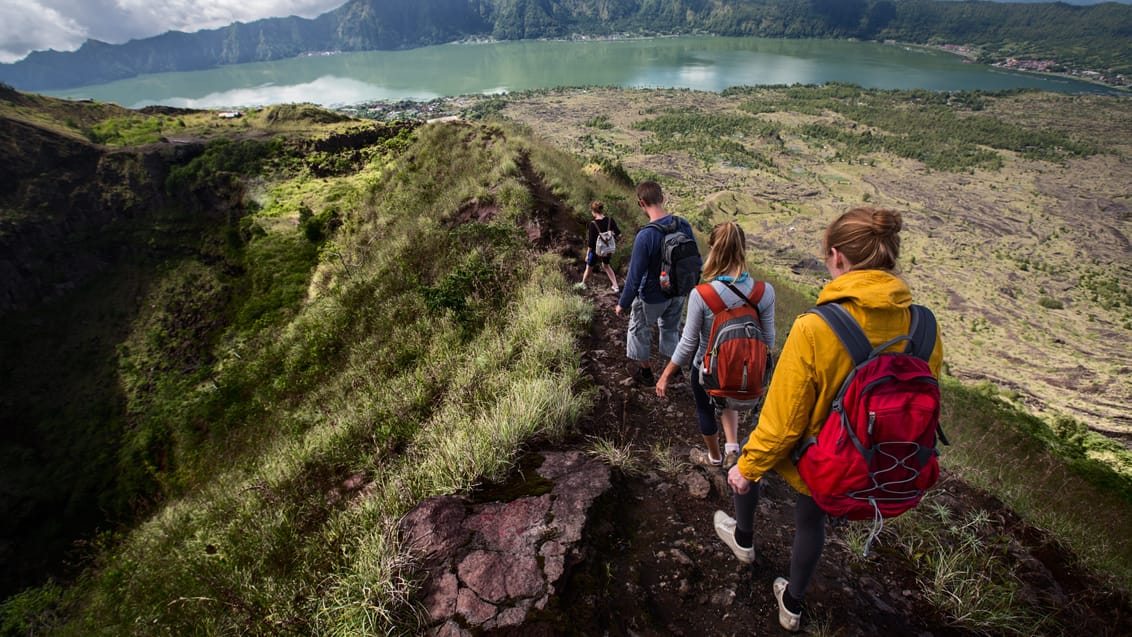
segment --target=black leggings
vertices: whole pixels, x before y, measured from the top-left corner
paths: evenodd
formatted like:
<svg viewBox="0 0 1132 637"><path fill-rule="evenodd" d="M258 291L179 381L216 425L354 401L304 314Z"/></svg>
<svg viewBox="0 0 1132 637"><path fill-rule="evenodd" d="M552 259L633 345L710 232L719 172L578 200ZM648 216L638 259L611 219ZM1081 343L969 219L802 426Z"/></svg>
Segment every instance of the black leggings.
<svg viewBox="0 0 1132 637"><path fill-rule="evenodd" d="M795 532L790 566L789 587L790 595L799 601L803 600L810 581L816 569L824 547L826 514L810 496L799 493L795 503ZM734 494L735 516L738 531L746 533L753 531L761 484L755 482L745 494Z"/></svg>
<svg viewBox="0 0 1132 637"><path fill-rule="evenodd" d="M693 365L690 372L690 382L694 398L697 421L701 433L705 436L712 436L718 432L718 428L715 405L701 384L699 378L700 372L699 368Z"/></svg>

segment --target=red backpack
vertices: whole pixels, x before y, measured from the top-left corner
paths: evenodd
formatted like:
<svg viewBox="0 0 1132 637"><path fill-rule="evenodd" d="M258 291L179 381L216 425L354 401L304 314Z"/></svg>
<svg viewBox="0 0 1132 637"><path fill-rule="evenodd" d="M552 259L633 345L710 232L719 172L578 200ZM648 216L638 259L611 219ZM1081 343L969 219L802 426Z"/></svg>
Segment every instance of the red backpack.
<svg viewBox="0 0 1132 637"><path fill-rule="evenodd" d="M751 409L758 405L765 391L765 377L767 365L767 352L757 308L765 289L765 282L759 281L754 286L749 297L727 282L722 283L743 300L739 305L728 308L710 283L700 284L696 288L713 314L713 322L708 341L708 346L700 366L700 383L708 394L732 409Z"/></svg>
<svg viewBox="0 0 1132 637"><path fill-rule="evenodd" d="M853 520L873 519L877 522L864 550L883 526L883 518L897 516L918 504L925 491L938 481L937 438L949 444L939 424L940 402L939 384L927 364L936 343L936 317L925 307L912 305L910 335L900 336L873 348L857 322L840 304L830 303L810 309L829 324L853 358L855 367L842 384L832 404L829 416L817 436L803 441L794 454L797 468L817 504L832 516ZM884 352L900 341L908 341L903 352Z"/></svg>

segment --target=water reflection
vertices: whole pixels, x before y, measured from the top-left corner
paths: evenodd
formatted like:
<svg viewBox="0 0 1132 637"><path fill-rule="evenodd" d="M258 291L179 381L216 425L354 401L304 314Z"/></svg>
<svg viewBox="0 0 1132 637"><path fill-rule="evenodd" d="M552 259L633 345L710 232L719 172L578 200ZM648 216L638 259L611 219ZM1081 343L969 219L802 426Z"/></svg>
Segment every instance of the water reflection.
<svg viewBox="0 0 1132 637"><path fill-rule="evenodd" d="M409 97L429 99L441 96L434 94L416 94L409 96L353 79L333 76L323 76L311 82L283 86L267 85L235 89L207 94L199 98L172 97L161 100L143 99L129 107L139 108L148 104L160 103L172 106L209 109L262 106L284 103L313 102L325 105L335 105L354 104L370 100L394 100Z"/></svg>
<svg viewBox="0 0 1132 637"><path fill-rule="evenodd" d="M613 41L534 41L443 45L403 51L380 51L294 58L280 61L229 66L206 71L149 75L102 85L48 93L62 97L83 97L135 106L154 104L216 108L305 101L331 106L381 99L430 99L441 95L483 94L560 86L671 87L715 91L738 85L850 82L871 88L924 88L934 90L1032 88L1071 93L1115 93L1112 89L1083 82L1007 71L965 62L957 56L930 50L865 42L739 38L692 37Z"/></svg>

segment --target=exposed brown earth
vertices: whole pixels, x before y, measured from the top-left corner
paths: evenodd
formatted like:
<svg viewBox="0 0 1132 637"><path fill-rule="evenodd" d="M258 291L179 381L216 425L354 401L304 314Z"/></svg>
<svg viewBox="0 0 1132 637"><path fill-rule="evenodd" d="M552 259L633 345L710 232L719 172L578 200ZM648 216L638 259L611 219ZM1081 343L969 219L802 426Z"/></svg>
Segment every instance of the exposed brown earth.
<svg viewBox="0 0 1132 637"><path fill-rule="evenodd" d="M665 109L694 109L706 113L738 113L739 104L752 98L672 90L577 89L532 96L510 102L503 114L533 128L539 136L583 157L596 152L619 158L628 171L656 173L665 179L670 209L686 215L706 211L716 220L733 216L743 222L756 248L750 257L760 265L798 283L819 286L825 273L812 265L822 230L836 214L864 201L905 212L903 272L917 296L936 310L944 332L950 373L969 382L988 381L1014 392L1009 398L1035 412L1068 414L1098 431L1127 440L1132 424L1126 408L1132 403L1132 314L1122 302L1098 301L1086 282L1090 276L1125 285L1132 277L1132 163L1132 102L1118 98L1025 94L991 100L985 112L1017 125L1066 131L1109 152L1059 164L1026 160L999 150L1007 158L1002 170L959 173L931 171L918 162L885 155L870 156L871 166L833 160L834 149L785 135L780 146L755 139L748 142L773 160L773 167L747 170L705 164L682 153L646 155L639 149L652 134L631 127ZM810 116L778 112L758 116L795 125L806 121L845 122L836 114ZM607 115L614 128L602 131L584 124L596 115ZM1061 303L1062 309L1049 309L1038 302Z"/></svg>
<svg viewBox="0 0 1132 637"><path fill-rule="evenodd" d="M775 577L787 575L793 530L793 490L774 474L767 478L756 524L756 564L743 567L715 535L711 518L715 509L732 510L722 472L686 465L666 474L649 457L654 449L665 449L681 460L698 438L690 388L686 383L676 387L668 401L658 400L653 389L626 382L623 365L626 322L614 317L615 295L603 290L592 294L597 310L587 358L596 383L605 389L588 427L593 434L630 446L646 459L644 477L623 477L609 527L598 527L606 549L598 557L609 564L589 564L591 571L612 573L601 590L587 594L596 607L594 621L611 634L696 635L784 634L776 622L777 605L769 588ZM845 527L828 532L825 552L808 596L809 612L803 628L812 635L966 635L980 632L957 625L926 600L926 592L933 587L923 563L917 564L899 548L909 540L898 532L882 536L870 559L861 558L859 545L850 539L853 529ZM1132 635L1132 603L1085 572L1071 552L1054 542L1046 533L1025 524L998 500L945 472L928 505L947 508L957 521L972 511L986 511L989 522L980 530L1016 562L1022 605L1051 615L1039 634ZM752 422L741 420L740 438L748 432ZM654 368L663 362L654 348Z"/></svg>
<svg viewBox="0 0 1132 637"><path fill-rule="evenodd" d="M626 377L624 347L627 321L614 315L615 296L597 275L586 292L596 310L590 334L580 351L599 398L577 435L556 449L539 448L528 454L506 485L488 485L457 505L475 531L457 551L430 557L433 567L419 601L433 614L439 598L449 596L432 623L433 635L781 635L771 582L788 573L795 493L776 475L766 476L756 527L756 563L741 565L714 533L712 512L732 509L723 471L690 464L688 453L699 440L688 383L672 386L668 401ZM1044 378L1031 378L1042 343L991 349L987 332L1037 330L1046 324L1025 303L1011 304L993 299L1005 288L1009 300L1036 286L1026 272L1008 273L986 246L1018 232L1018 243L1050 239L1039 230L1024 234L1020 213L992 214L1014 205L969 175L934 174L894 159L885 167L821 166L823 174L838 172L833 182L778 177L764 181L732 171L705 170L679 155L670 157L626 157L626 166L679 178L669 186L671 209L697 211L702 205L744 220L766 266L798 282L820 284L823 273L812 246L828 218L867 191L875 202L899 196L919 201L909 214L909 252L921 256L906 269L919 292L945 316L952 372L984 378L1026 394L1041 380L1065 393L1094 391L1098 371L1082 358L1052 374L1046 354ZM933 595L940 586L916 525L891 520L867 559L861 555L862 522L829 529L823 558L808 594L803 633L849 637L881 635L1132 635L1132 599L1083 567L1079 558L1045 531L1028 524L999 500L946 471L947 449L943 449L943 475L920 508L969 527L984 548L1008 564L1014 619L991 621L970 610L947 611ZM547 498L542 467L546 457L581 450L614 463L611 487L591 502L579 540L561 547L554 532L534 538L536 548L552 543L555 554L571 555L565 574L532 559L533 579L507 571L504 584L477 581L477 563L506 558L489 540L517 531L512 521L490 522L496 511L547 511L561 495ZM513 105L509 111L568 149L589 130L581 124L597 111L632 119L646 93L587 91L575 94L581 105L555 95ZM1127 336L1118 325L1107 326L1115 342L1096 344L1096 351L1126 357ZM580 262L582 237L566 235L565 243L546 246ZM676 92L669 96L703 108L720 106L720 98ZM1113 237L1127 237L1127 220L1113 219L1103 231ZM542 199L553 196L543 189L539 198L550 217L561 219L569 212ZM1070 189L1068 176L1043 180L1046 193ZM1109 164L1115 174L1127 169L1121 161L1103 157L1089 161L1087 169ZM554 526L554 518L538 512L535 528ZM960 207L943 206L944 194L953 190ZM1127 268L1127 253L1109 254L1119 268ZM620 123L616 135L640 136ZM741 421L741 437L753 426L750 418ZM1073 250L1101 249L1082 240ZM1116 186L1111 184L1109 201L1119 205ZM959 282L943 287L943 271ZM452 507L451 499L421 506ZM654 349L654 369L665 363ZM943 263L929 274L925 263ZM1060 240L1073 233L1059 226Z"/></svg>
<svg viewBox="0 0 1132 637"><path fill-rule="evenodd" d="M586 292L597 308L592 330L581 354L599 392L598 405L563 451L540 449L528 455L506 485L488 485L468 499L440 498L424 503L405 522L408 538L426 552L428 574L419 600L431 618L431 635L783 635L770 585L775 577L787 574L792 536L794 491L773 473L765 479L756 528L756 563L741 565L715 534L711 518L715 509L732 510L722 470L695 466L685 460L698 437L688 383L671 387L668 401L658 400L653 389L628 381L624 369L625 321L614 316L615 296L601 285ZM978 535L1008 557L1018 584L1015 606L1034 616L1009 627L989 628L958 620L931 602L932 570L907 549L918 540L905 529L884 531L867 560L860 555L859 526L829 529L823 559L809 591L802 632L847 637L882 635L945 636L996 634L1132 635L1132 602L1085 571L1073 553L1023 521L996 499L945 472L923 506L937 507L960 521L982 511ZM609 441L632 457L639 471L613 471L612 484L593 501L594 489L607 478L593 478L585 489L563 490L546 476L562 474L554 468L579 449L592 452L595 438ZM589 508L583 531L532 532L578 524L546 513L569 502ZM507 563L483 579L478 563ZM554 561L533 559L541 551L557 556ZM741 436L752 427L749 419L741 422Z"/></svg>

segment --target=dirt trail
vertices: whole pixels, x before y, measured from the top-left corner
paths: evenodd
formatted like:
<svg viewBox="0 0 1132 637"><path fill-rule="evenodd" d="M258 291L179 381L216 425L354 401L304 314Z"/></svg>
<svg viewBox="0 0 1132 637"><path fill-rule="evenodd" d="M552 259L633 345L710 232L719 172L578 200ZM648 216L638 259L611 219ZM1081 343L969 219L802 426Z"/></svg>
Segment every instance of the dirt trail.
<svg viewBox="0 0 1132 637"><path fill-rule="evenodd" d="M608 635L781 635L770 585L775 577L787 574L793 530L793 490L776 475L765 478L756 529L756 564L747 567L737 561L715 535L711 519L714 509L732 510L723 472L687 464L688 452L699 440L688 382L672 387L668 401L657 399L653 389L629 382L624 367L624 341L627 322L613 314L617 299L600 276L592 278L586 294L596 307L593 327L582 355L600 393L599 403L571 445L587 447L595 436L631 449L644 468L643 476L616 472L615 489L591 527L592 558L577 568L560 602L570 621L561 634ZM889 533L881 536L867 561L849 547L845 528L829 530L823 559L809 591L802 631L808 634L851 636L1016 634L1025 629L980 631L955 625L928 601L922 581L928 570L918 570ZM957 520L971 510L985 511L998 546L1015 560L1020 586L1016 596L1037 613L1048 616L1038 635L1132 635L1132 603L1081 571L1074 555L1052 542L1045 533L1024 524L997 500L945 472L931 500L951 511ZM654 449L668 449L686 465L665 474L653 458ZM751 420L741 422L741 438L750 430ZM653 368L664 364L654 348Z"/></svg>

